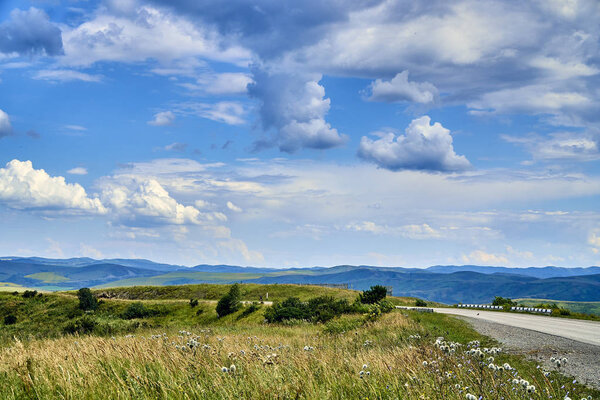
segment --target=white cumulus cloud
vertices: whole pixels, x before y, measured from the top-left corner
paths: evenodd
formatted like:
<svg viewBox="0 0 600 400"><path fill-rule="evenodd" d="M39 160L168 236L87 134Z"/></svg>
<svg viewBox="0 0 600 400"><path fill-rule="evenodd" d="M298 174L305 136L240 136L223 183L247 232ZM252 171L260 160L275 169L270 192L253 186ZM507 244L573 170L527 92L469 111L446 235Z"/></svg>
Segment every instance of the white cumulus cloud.
<svg viewBox="0 0 600 400"><path fill-rule="evenodd" d="M148 121L148 124L154 126L167 126L172 124L176 118L174 113L170 111L165 111L163 112L159 112L154 115L154 119L150 121Z"/></svg>
<svg viewBox="0 0 600 400"><path fill-rule="evenodd" d="M425 170L449 172L454 171L461 171L471 168L470 164L466 157L456 154L453 147L453 141L450 131L437 122L430 126L430 117L424 116L413 120L407 128L404 135L396 135L390 132L381 134L379 139L373 140L367 137L362 137L358 153L359 157L367 161L373 162L379 166L393 171L406 169L415 170Z"/></svg>
<svg viewBox="0 0 600 400"><path fill-rule="evenodd" d="M254 69L254 83L248 85L250 96L258 99L261 103L260 113L264 130L275 129L275 137L262 143L262 146L278 146L281 151L292 153L303 148L326 149L339 146L347 142L347 137L339 132L325 121L325 117L330 108L330 99L325 98L325 89L319 82L322 76L311 74L281 73Z"/></svg>
<svg viewBox="0 0 600 400"><path fill-rule="evenodd" d="M105 214L107 210L98 198L90 198L82 186L78 184L70 184L66 182L64 177L53 177L49 175L42 169L34 169L31 161L11 160L5 167L0 169L0 202L10 208L26 210L37 210L43 212L63 214Z"/></svg>
<svg viewBox="0 0 600 400"><path fill-rule="evenodd" d="M399 102L406 101L420 103L433 103L439 92L435 86L428 82L410 82L408 79L408 70L397 74L393 79L386 81L379 79L375 80L370 86L371 94L368 99L371 101L390 102Z"/></svg>
<svg viewBox="0 0 600 400"><path fill-rule="evenodd" d="M107 207L111 208L122 224L128 226L137 226L146 227L150 226L171 225L200 224L201 212L193 206L186 206L177 202L159 182L150 178L143 179L139 178L123 178L104 182L102 186L101 198Z"/></svg>

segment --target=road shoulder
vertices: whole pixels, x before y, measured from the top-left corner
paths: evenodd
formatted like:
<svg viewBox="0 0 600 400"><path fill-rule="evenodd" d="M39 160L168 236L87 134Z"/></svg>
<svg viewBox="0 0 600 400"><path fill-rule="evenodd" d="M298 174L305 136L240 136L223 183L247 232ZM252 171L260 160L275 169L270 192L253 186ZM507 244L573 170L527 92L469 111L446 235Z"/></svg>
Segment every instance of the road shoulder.
<svg viewBox="0 0 600 400"><path fill-rule="evenodd" d="M550 362L550 357L567 357L569 361L561 371L565 375L574 377L579 381L600 390L600 346L580 342L557 336L479 319L462 316L455 316L468 322L480 333L498 340L509 353L525 354L529 358L538 362L540 366L550 370L554 369Z"/></svg>

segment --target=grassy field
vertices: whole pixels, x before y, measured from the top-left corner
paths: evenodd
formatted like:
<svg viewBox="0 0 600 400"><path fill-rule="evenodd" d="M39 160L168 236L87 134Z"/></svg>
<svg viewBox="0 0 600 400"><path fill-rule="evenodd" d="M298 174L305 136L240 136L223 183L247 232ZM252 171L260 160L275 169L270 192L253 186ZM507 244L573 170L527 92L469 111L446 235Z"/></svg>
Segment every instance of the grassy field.
<svg viewBox="0 0 600 400"><path fill-rule="evenodd" d="M69 281L70 279L52 272L39 272L41 273L36 273L24 276L27 278L34 279L35 279L40 281L44 283L57 283Z"/></svg>
<svg viewBox="0 0 600 400"><path fill-rule="evenodd" d="M485 399L564 398L566 394L577 399L590 395L597 399L600 393L579 385L553 371L547 375L522 357L503 353L480 356L472 354L475 348L489 348L497 344L476 333L464 322L446 315L395 310L374 320L356 314L344 315L324 324L297 322L285 324L265 324L263 315L266 305L249 314L246 308L222 318L217 318L213 299L201 300L197 307L189 306L189 287L172 287L170 291L156 293L161 299L152 298L147 290L136 290L123 297L146 297L142 299L106 299L93 314L82 316L78 309L77 298L71 294L46 294L30 298L0 292L0 318L11 312L18 319L14 325L0 325L0 399L367 399L464 399L468 393ZM64 335L62 327L80 318L94 318L97 323L90 335ZM156 312L148 317L125 320L119 315L135 301ZM300 286L283 289L277 296L285 297L284 290L305 298L330 292L325 288ZM263 288L277 294L277 287L243 287L247 299ZM529 394L521 383L513 383L513 379L526 379L536 392ZM203 288L209 297L229 288ZM492 370L489 363L496 365L511 364L511 370ZM337 297L354 299L355 292L339 291ZM435 344L436 338L441 336L449 343ZM480 346L466 344L474 340L480 341Z"/></svg>
<svg viewBox="0 0 600 400"><path fill-rule="evenodd" d="M523 304L530 307L542 303L544 304L551 303L549 304L556 303L559 307L564 308L576 313L591 314L600 316L600 302L586 302L564 301L544 299L515 299L519 304Z"/></svg>

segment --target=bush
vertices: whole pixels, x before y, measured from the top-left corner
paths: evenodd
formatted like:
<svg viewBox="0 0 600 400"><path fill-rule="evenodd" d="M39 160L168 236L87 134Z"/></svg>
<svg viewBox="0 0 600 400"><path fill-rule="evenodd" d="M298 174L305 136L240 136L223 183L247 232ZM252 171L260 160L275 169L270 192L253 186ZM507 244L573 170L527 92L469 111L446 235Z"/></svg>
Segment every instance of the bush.
<svg viewBox="0 0 600 400"><path fill-rule="evenodd" d="M69 322L63 329L64 332L68 334L88 334L92 332L98 323L92 318L88 316L85 316L77 320Z"/></svg>
<svg viewBox="0 0 600 400"><path fill-rule="evenodd" d="M23 298L31 298L35 297L38 293L37 290L33 290L31 291L29 290L25 290L22 295Z"/></svg>
<svg viewBox="0 0 600 400"><path fill-rule="evenodd" d="M377 303L382 300L387 296L387 290L384 286L378 285L374 285L376 286L371 286L371 288L359 295L360 302L364 304L373 304Z"/></svg>
<svg viewBox="0 0 600 400"><path fill-rule="evenodd" d="M80 288L77 295L79 300L79 308L85 311L92 311L98 309L98 304L97 300L94 296L89 288Z"/></svg>
<svg viewBox="0 0 600 400"><path fill-rule="evenodd" d="M365 316L365 322L373 322L377 320L381 315L382 313L381 308L376 304L374 304L369 306L369 311Z"/></svg>
<svg viewBox="0 0 600 400"><path fill-rule="evenodd" d="M7 325L12 325L16 323L17 322L17 318L15 315L11 314L4 316L4 324Z"/></svg>
<svg viewBox="0 0 600 400"><path fill-rule="evenodd" d="M379 306L380 308L382 313L388 313L394 310L395 309L395 305L389 301L385 300L383 300L379 302Z"/></svg>
<svg viewBox="0 0 600 400"><path fill-rule="evenodd" d="M189 301L190 307L195 308L199 303L198 299L190 299L190 303Z"/></svg>
<svg viewBox="0 0 600 400"><path fill-rule="evenodd" d="M420 299L416 299L415 304L415 306L420 307L426 307L427 305L427 304L424 300Z"/></svg>
<svg viewBox="0 0 600 400"><path fill-rule="evenodd" d="M518 305L516 304L518 303L513 301L509 298L505 298L498 296L496 296L492 303L492 305L497 306L509 306L509 307Z"/></svg>
<svg viewBox="0 0 600 400"><path fill-rule="evenodd" d="M310 299L308 302L302 302L299 298L291 297L285 300L281 303L277 302L265 311L265 319L269 322L280 322L288 320L305 320L313 322L325 322L330 320L337 316L347 313L353 312L354 308L345 299L337 300L330 296L323 296Z"/></svg>
<svg viewBox="0 0 600 400"><path fill-rule="evenodd" d="M571 315L571 314L570 310L564 308L560 308L558 309L560 314L560 315L567 316Z"/></svg>
<svg viewBox="0 0 600 400"><path fill-rule="evenodd" d="M144 318L154 313L147 308L140 302L134 302L129 305L121 315L122 319L127 319Z"/></svg>
<svg viewBox="0 0 600 400"><path fill-rule="evenodd" d="M238 320L248 316L256 311L261 308L260 304L253 302L253 303L248 306L249 307L244 308L243 312L238 316Z"/></svg>
<svg viewBox="0 0 600 400"><path fill-rule="evenodd" d="M241 295L239 286L236 282L230 289L229 292L222 297L217 303L216 310L218 317L222 317L233 313L238 310L242 306L240 301Z"/></svg>

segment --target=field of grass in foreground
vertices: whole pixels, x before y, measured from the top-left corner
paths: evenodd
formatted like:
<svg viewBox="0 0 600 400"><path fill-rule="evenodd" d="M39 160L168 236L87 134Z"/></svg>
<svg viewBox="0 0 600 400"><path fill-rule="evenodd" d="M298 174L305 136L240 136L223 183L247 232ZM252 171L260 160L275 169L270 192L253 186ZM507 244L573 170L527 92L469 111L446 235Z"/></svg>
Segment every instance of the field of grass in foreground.
<svg viewBox="0 0 600 400"><path fill-rule="evenodd" d="M589 395L597 399L600 393L585 388L554 372L546 376L543 371L521 357L504 354L477 356L467 354L469 341L479 340L482 348L494 346L494 342L476 333L464 322L445 315L394 311L368 323L362 315L346 315L324 324L297 323L286 325L270 325L263 322L263 308L241 319L242 311L218 320L214 314L214 303L204 303L205 310L198 316L192 316L191 307L183 301L142 301L147 306L174 307L170 313L127 322L139 324L134 334L91 335L15 340L5 343L0 350L0 399L230 399L405 399L464 399L468 393L486 399L520 399L563 398L567 395L576 400ZM46 302L56 302L54 309L72 305L73 296L51 294L28 300L40 302L38 306L40 313ZM104 316L112 315L132 301L112 300L102 304ZM433 344L438 336L460 344L453 353ZM528 393L521 383L514 384L512 379L524 379L535 386L535 393ZM490 362L496 365L510 364L514 370L490 370ZM26 330L28 321L22 316L21 328Z"/></svg>

